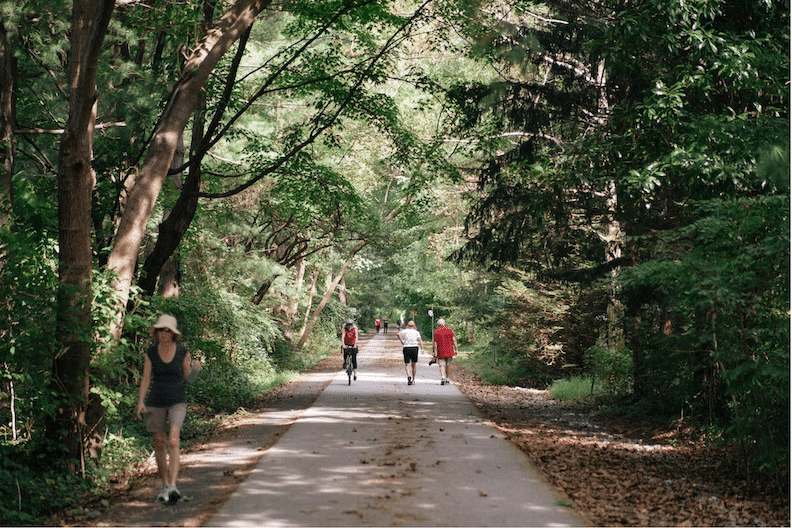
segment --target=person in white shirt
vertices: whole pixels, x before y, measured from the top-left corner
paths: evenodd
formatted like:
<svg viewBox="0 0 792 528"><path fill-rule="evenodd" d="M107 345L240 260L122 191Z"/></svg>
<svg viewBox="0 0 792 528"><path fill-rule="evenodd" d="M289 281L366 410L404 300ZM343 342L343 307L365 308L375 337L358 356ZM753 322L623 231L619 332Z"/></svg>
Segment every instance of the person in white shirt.
<svg viewBox="0 0 792 528"><path fill-rule="evenodd" d="M397 334L400 341L402 343L406 374L408 379L408 385L412 385L415 381L417 367L418 355L419 351L424 351L423 342L420 333L416 328L415 322L411 320L407 323L406 328Z"/></svg>

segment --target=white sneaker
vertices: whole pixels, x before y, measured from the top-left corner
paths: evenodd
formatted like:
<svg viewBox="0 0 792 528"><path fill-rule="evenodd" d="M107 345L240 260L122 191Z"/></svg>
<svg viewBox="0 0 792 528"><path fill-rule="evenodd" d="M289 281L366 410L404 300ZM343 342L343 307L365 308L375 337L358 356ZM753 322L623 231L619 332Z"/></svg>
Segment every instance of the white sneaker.
<svg viewBox="0 0 792 528"><path fill-rule="evenodd" d="M163 486L157 496L157 501L162 502L168 502L169 500L169 494L170 488L167 486Z"/></svg>

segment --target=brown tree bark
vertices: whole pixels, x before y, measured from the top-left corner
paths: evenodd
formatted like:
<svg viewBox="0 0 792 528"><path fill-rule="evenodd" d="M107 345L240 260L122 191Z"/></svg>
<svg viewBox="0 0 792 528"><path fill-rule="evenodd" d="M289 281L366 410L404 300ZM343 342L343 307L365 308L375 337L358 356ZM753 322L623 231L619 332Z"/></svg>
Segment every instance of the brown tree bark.
<svg viewBox="0 0 792 528"><path fill-rule="evenodd" d="M342 305L347 306L346 285L345 280L342 276L340 283L339 284L339 300Z"/></svg>
<svg viewBox="0 0 792 528"><path fill-rule="evenodd" d="M201 165L208 148L208 141L206 137L206 98L202 91L198 97L198 103L193 118L190 146L188 172L185 182L178 185L181 193L174 206L159 225L159 233L154 249L147 258L138 284L144 293L152 295L159 279L158 293L166 297L177 297L179 293L178 270L178 261L174 256L184 235L191 224L197 210L198 200L202 177ZM185 162L183 134L171 163L171 171L180 171ZM212 21L212 3L206 2L204 6L203 32L209 31ZM237 69L233 68L227 83L227 93L231 90ZM237 65L241 60L245 47L244 43L238 47L237 56L234 61ZM243 34L245 43L250 32L249 28Z"/></svg>
<svg viewBox="0 0 792 528"><path fill-rule="evenodd" d="M252 299L252 303L257 306L260 304L264 297L271 287L273 282L281 275L279 274L275 274L264 281L259 289Z"/></svg>
<svg viewBox="0 0 792 528"><path fill-rule="evenodd" d="M134 187L130 192L109 258L108 268L117 274L117 278L113 283L118 299L118 315L112 338L119 339L122 329L122 320L134 274L135 265L148 221L167 174L176 148L177 142L199 102L202 88L219 61L228 50L253 23L260 12L270 4L272 0L237 0L221 17L197 45L187 62L181 77L172 91L171 97L153 137Z"/></svg>
<svg viewBox="0 0 792 528"><path fill-rule="evenodd" d="M336 278L328 285L325 294L317 307L312 314L305 327L299 341L295 347L298 351L302 349L318 319L322 311L334 293L336 288L344 276L345 271L354 256L369 243L369 239L364 239L357 244L350 252L349 256L342 266ZM404 203L398 206L382 219L383 223L389 222L398 216L403 209L411 203L412 197L410 193L405 199Z"/></svg>
<svg viewBox="0 0 792 528"><path fill-rule="evenodd" d="M173 207L160 224L157 240L154 249L147 257L143 266L143 271L138 283L144 293L150 296L154 293L160 273L178 247L193 219L198 205L197 193L200 188L201 178L200 163L190 164L188 175L182 187L180 195ZM175 262L171 265L175 271Z"/></svg>
<svg viewBox="0 0 792 528"><path fill-rule="evenodd" d="M333 295L338 285L342 279L349 264L356 254L368 244L368 240L363 240L356 245L350 252L348 257L341 267L336 277L327 288L325 294L317 307L314 311L303 332L296 346L297 351L302 349L309 336L318 320L319 316L328 302Z"/></svg>
<svg viewBox="0 0 792 528"><path fill-rule="evenodd" d="M0 21L0 228L6 224L10 210L10 202L12 198L12 179L14 167L14 158L16 146L14 131L16 120L15 110L16 106L15 95L16 64L11 47L10 38L4 24Z"/></svg>
<svg viewBox="0 0 792 528"><path fill-rule="evenodd" d="M73 4L69 61L69 117L60 143L58 173L59 283L57 311L57 325L58 347L53 360L51 387L58 395L58 406L47 428L48 438L66 447L65 454L71 466L76 469L76 464L83 461L83 437L88 397L88 373L91 349L92 252L91 239L91 207L95 176L92 168L93 144L97 95L96 82L99 59L114 5L114 0L75 0Z"/></svg>

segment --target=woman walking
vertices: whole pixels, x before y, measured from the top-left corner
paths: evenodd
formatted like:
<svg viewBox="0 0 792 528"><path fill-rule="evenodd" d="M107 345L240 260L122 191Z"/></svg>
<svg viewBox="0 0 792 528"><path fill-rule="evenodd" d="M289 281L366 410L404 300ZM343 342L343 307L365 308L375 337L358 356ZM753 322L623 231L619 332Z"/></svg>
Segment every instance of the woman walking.
<svg viewBox="0 0 792 528"><path fill-rule="evenodd" d="M136 416L139 421L142 413L147 413L146 430L154 434L155 457L162 484L157 501L174 503L182 497L176 486L180 463L180 432L186 416L187 407L185 393L185 385L194 381L201 368L201 361L192 361L187 347L179 342L181 334L177 327L177 319L170 315L161 315L156 323L151 327L150 332L158 342L146 349L143 375L140 383Z"/></svg>

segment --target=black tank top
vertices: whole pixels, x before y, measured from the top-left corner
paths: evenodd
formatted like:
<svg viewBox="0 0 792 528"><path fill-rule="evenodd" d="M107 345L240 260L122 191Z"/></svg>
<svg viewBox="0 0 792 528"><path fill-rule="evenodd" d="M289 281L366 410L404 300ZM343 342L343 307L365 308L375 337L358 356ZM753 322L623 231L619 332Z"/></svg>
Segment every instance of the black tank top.
<svg viewBox="0 0 792 528"><path fill-rule="evenodd" d="M152 377L150 391L144 403L149 407L170 407L176 404L186 402L185 393L185 383L183 368L183 362L188 350L184 344L177 343L173 360L169 363L163 362L158 353L156 344L150 347L145 351L152 364Z"/></svg>

